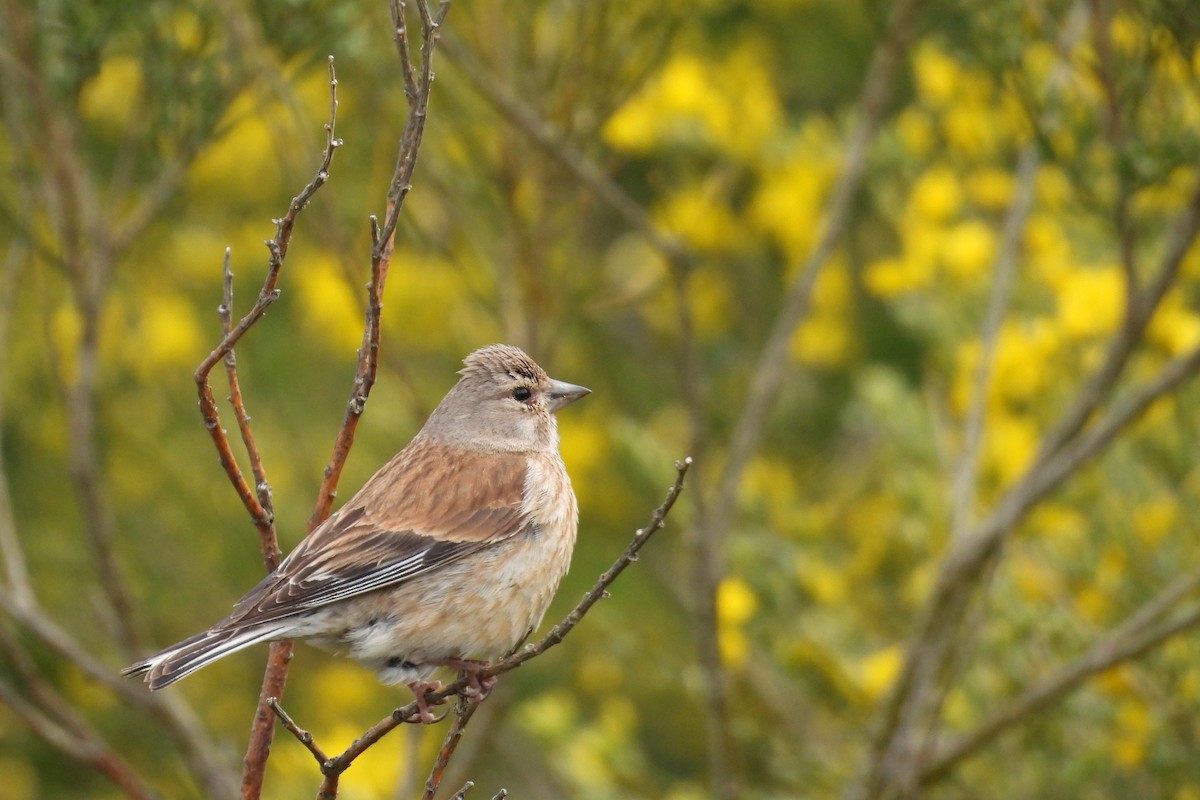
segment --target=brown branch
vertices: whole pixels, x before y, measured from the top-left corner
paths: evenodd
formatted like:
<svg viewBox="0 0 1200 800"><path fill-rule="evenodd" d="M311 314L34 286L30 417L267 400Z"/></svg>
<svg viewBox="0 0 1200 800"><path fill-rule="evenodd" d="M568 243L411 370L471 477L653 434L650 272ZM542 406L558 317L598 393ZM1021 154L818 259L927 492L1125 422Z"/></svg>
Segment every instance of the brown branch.
<svg viewBox="0 0 1200 800"><path fill-rule="evenodd" d="M278 702L276 697L268 697L265 704L278 718L288 732L307 748L314 757L319 765L323 765L327 761L327 757L321 749L317 746L311 733L300 728Z"/></svg>
<svg viewBox="0 0 1200 800"><path fill-rule="evenodd" d="M235 350L231 348L224 359L229 390L229 401L234 413L253 476L255 493L266 519L273 521L274 517L270 488L260 454L250 428L250 417L246 410L238 376ZM230 248L226 247L223 266L224 282L223 302L218 309L224 336L229 336L232 328L233 288L233 274L230 268ZM270 569L269 562L265 565Z"/></svg>
<svg viewBox="0 0 1200 800"><path fill-rule="evenodd" d="M482 700L460 696L456 704L454 719L427 779L422 796L422 800L433 800L444 776L444 772L460 741L466 726ZM461 797L474 784L469 782L455 795Z"/></svg>
<svg viewBox="0 0 1200 800"><path fill-rule="evenodd" d="M609 569L604 572L571 612L535 644L531 644L478 672L479 679L498 676L517 668L561 642L580 622L592 606L608 595L608 588L627 567L637 560L639 551L657 531L664 527L668 515L682 491L686 475L693 461L689 457L675 463L676 477L663 502L653 513L647 526L636 531L630 543ZM390 715L367 730L342 753L327 760L321 767L325 776L317 800L332 800L337 797L338 779L360 755L397 727L418 717L418 707L415 701L393 711ZM437 691L428 693L427 701L437 703L462 693L471 685L465 678L461 678Z"/></svg>
<svg viewBox="0 0 1200 800"><path fill-rule="evenodd" d="M409 112L400 142L396 166L388 193L388 202L384 225L380 228L375 217L371 217L372 235L371 278L363 337L352 391L330 459L325 467L316 505L309 522L310 531L329 515L343 468L353 443L359 421L376 378L380 339L380 320L383 292L389 269L398 215L409 190L423 136L433 79L433 56L439 40L439 28L449 8L449 0L442 1L435 19L430 14L426 0L418 0L417 4L422 20L422 47L423 61L419 80L412 85L412 67L402 1L392 0L389 4L395 29L394 36L400 55L409 103Z"/></svg>

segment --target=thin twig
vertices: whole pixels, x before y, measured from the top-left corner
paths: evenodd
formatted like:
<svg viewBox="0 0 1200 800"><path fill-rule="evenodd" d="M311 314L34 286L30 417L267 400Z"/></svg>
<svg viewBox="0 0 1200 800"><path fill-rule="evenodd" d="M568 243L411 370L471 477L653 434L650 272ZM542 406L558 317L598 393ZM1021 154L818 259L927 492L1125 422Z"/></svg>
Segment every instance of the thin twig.
<svg viewBox="0 0 1200 800"><path fill-rule="evenodd" d="M263 510L265 518L273 522L274 518L270 485L267 479L260 452L253 437L250 425L250 416L246 410L238 376L235 350L231 348L224 359L229 390L229 401L234 413L253 476L255 493ZM230 267L231 249L226 247L223 264L224 284L223 302L218 310L224 336L228 336L232 329L233 289L234 277Z"/></svg>
<svg viewBox="0 0 1200 800"><path fill-rule="evenodd" d="M444 776L444 772L460 741L466 726L479 706L480 700L460 696L456 704L454 719L427 779L422 796L422 800L433 800ZM469 782L455 795L461 797L473 784Z"/></svg>
<svg viewBox="0 0 1200 800"><path fill-rule="evenodd" d="M973 377L971 401L964 428L962 452L954 475L950 529L955 539L966 535L972 521L972 509L979 465L978 459L985 425L988 394L994 364L996 345L1004 317L1017 267L1022 235L1032 206L1034 182L1039 161L1036 146L1028 143L1021 151L1018 160L1014 198L1005 218L998 252L993 270L993 281L980 337L981 346L980 359Z"/></svg>
<svg viewBox="0 0 1200 800"><path fill-rule="evenodd" d="M311 733L306 730L300 728L283 708L275 697L268 697L265 704L279 719L287 731L293 735L300 743L304 745L314 757L319 765L324 765L328 759L322 750L317 746Z"/></svg>

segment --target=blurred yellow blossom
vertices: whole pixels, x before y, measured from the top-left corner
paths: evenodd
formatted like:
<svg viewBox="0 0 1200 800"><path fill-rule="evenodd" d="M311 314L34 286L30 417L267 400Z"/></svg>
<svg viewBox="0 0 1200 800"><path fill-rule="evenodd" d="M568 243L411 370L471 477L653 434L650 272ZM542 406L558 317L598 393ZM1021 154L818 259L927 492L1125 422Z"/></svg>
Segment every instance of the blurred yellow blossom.
<svg viewBox="0 0 1200 800"><path fill-rule="evenodd" d="M759 182L750 203L746 219L756 229L770 235L784 251L789 270L795 270L810 253L824 208L824 202L837 169L839 141L837 131L818 121L811 121L804 124L798 134L788 143L786 154L777 159L772 159L763 167Z"/></svg>
<svg viewBox="0 0 1200 800"><path fill-rule="evenodd" d="M957 154L974 159L980 159L993 154L1000 147L1002 131L988 108L978 105L955 105L946 111L943 120L944 135L948 146Z"/></svg>
<svg viewBox="0 0 1200 800"><path fill-rule="evenodd" d="M139 61L132 55L115 55L103 60L98 72L83 85L79 100L81 113L85 119L109 133L120 133L129 125L138 109L143 83L142 67Z"/></svg>
<svg viewBox="0 0 1200 800"><path fill-rule="evenodd" d="M717 597L717 612L719 624L738 625L744 624L754 616L758 609L758 600L756 594L741 578L730 576L723 579L718 586Z"/></svg>
<svg viewBox="0 0 1200 800"><path fill-rule="evenodd" d="M1018 478L1030 464L1039 443L1039 435L1036 423L1028 415L995 413L991 415L984 438L983 461L1001 486L1008 486Z"/></svg>
<svg viewBox="0 0 1200 800"><path fill-rule="evenodd" d="M859 687L869 700L875 701L882 697L892 686L899 674L903 661L903 650L900 645L891 645L868 654L859 661L856 672L859 680Z"/></svg>
<svg viewBox="0 0 1200 800"><path fill-rule="evenodd" d="M918 96L926 104L936 107L946 106L954 102L957 95L961 70L958 64L935 44L927 41L921 43L913 50L912 65Z"/></svg>
<svg viewBox="0 0 1200 800"><path fill-rule="evenodd" d="M1109 34L1113 45L1122 55L1137 56L1145 49L1147 43L1144 24L1125 9L1113 14L1109 26Z"/></svg>
<svg viewBox="0 0 1200 800"><path fill-rule="evenodd" d="M1153 723L1149 708L1144 702L1135 697L1130 697L1118 703L1112 749L1114 761L1118 766L1126 768L1135 768L1141 765L1145 758L1145 751L1152 731Z"/></svg>
<svg viewBox="0 0 1200 800"><path fill-rule="evenodd" d="M804 590L810 594L818 604L825 606L835 606L845 600L850 590L850 586L847 573L839 568L819 560L804 556L797 561L796 570L799 581Z"/></svg>
<svg viewBox="0 0 1200 800"><path fill-rule="evenodd" d="M1133 514L1133 529L1138 538L1147 545L1156 545L1169 533L1179 525L1181 510L1178 498L1172 494L1163 493L1135 507Z"/></svg>
<svg viewBox="0 0 1200 800"><path fill-rule="evenodd" d="M945 221L957 214L962 206L962 192L958 177L954 170L944 165L937 165L928 170L917 179L911 191L909 201L911 209L921 219L938 222Z"/></svg>
<svg viewBox="0 0 1200 800"><path fill-rule="evenodd" d="M735 251L740 248L742 239L738 234L738 225L729 205L729 198L717 187L697 187L687 187L672 194L657 210L655 215L662 226L698 250L708 252L722 252Z"/></svg>
<svg viewBox="0 0 1200 800"><path fill-rule="evenodd" d="M1200 314L1183 307L1174 296L1169 296L1156 311L1150 323L1147 333L1149 338L1164 349L1170 356L1179 356L1200 346Z"/></svg>
<svg viewBox="0 0 1200 800"><path fill-rule="evenodd" d="M810 313L794 333L790 345L791 354L798 362L819 368L832 368L845 365L855 350L856 340L853 329L853 290L852 281L844 261L836 260L824 268L818 277L813 290Z"/></svg>
<svg viewBox="0 0 1200 800"><path fill-rule="evenodd" d="M931 264L913 259L904 259L896 257L884 257L871 262L864 267L863 278L864 284L870 292L883 299L891 298L927 287L933 277L934 271Z"/></svg>
<svg viewBox="0 0 1200 800"><path fill-rule="evenodd" d="M244 92L232 105L224 120L228 126L224 135L207 146L198 156L191 167L190 176L199 191L217 194L235 192L241 202L273 199L278 190L281 173L280 153L270 121L279 111L277 107L263 104L252 93Z"/></svg>
<svg viewBox="0 0 1200 800"><path fill-rule="evenodd" d="M942 251L943 264L950 276L960 280L969 280L977 278L990 271L996 252L996 236L991 226L977 219L971 219L952 226L946 231Z"/></svg>
<svg viewBox="0 0 1200 800"><path fill-rule="evenodd" d="M336 260L328 254L322 254L297 265L294 276L303 310L303 324L312 340L331 350L352 352L361 344L364 319L361 301L356 298Z"/></svg>
<svg viewBox="0 0 1200 800"><path fill-rule="evenodd" d="M969 201L982 210L996 212L1006 210L1011 202L1015 184L1014 176L1009 172L998 168L985 166L974 170L968 174L965 180L965 189Z"/></svg>
<svg viewBox="0 0 1200 800"><path fill-rule="evenodd" d="M1068 273L1057 297L1059 323L1067 336L1080 339L1112 333L1119 325L1125 309L1125 282L1119 267L1110 265L1075 269Z"/></svg>
<svg viewBox="0 0 1200 800"><path fill-rule="evenodd" d="M198 320L190 304L178 295L157 294L140 308L140 317L131 336L122 347L124 356L141 374L149 374L165 366L195 366L204 355Z"/></svg>
<svg viewBox="0 0 1200 800"><path fill-rule="evenodd" d="M770 75L760 60L762 51L750 43L735 49L722 63L686 53L672 57L657 76L646 83L642 90L611 115L603 129L604 138L614 147L632 152L644 152L669 142L704 143L724 148L744 158L755 158L766 140L775 133L782 115L779 99Z"/></svg>
<svg viewBox="0 0 1200 800"><path fill-rule="evenodd" d="M1060 574L1052 567L1039 558L1026 553L1013 556L1010 567L1015 588L1023 600L1029 601L1048 602L1057 598L1063 588Z"/></svg>

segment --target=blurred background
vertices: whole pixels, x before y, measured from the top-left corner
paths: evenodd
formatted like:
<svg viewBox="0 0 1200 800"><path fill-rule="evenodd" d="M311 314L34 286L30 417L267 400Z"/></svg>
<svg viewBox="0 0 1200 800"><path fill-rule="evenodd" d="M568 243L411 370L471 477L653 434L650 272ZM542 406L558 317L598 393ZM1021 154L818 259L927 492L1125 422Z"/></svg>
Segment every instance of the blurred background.
<svg viewBox="0 0 1200 800"><path fill-rule="evenodd" d="M424 144L399 227L384 304L381 370L340 486L347 496L415 432L471 349L500 340L524 346L556 377L590 386L594 395L560 415L562 447L582 508L576 560L546 622L565 614L659 504L683 455L697 459L683 500L635 565L561 646L504 678L469 727L441 797L472 779L481 798L507 787L512 798L1200 797L1200 596L1198 404L1200 251L1200 18L1188 0L1122 2L771 0L640 3L460 1L446 17ZM223 249L232 247L236 315L251 307L267 267L263 241L319 164L329 106L327 55L337 57L339 138L330 181L300 216L273 307L236 350L243 389L272 489L285 552L302 536L351 387L369 276L369 214L382 215L407 106L385 2L227 0L77 3L1 1L0 11L0 441L0 769L6 798L233 797L266 653L259 647L225 660L155 698L115 673L133 659L208 626L263 574L256 533L220 466L197 413L193 369L218 341ZM299 645L283 704L329 753L409 699L360 668ZM445 731L407 726L371 749L342 779L343 798L416 798ZM320 779L310 754L282 732L274 747L263 797L313 796Z"/></svg>

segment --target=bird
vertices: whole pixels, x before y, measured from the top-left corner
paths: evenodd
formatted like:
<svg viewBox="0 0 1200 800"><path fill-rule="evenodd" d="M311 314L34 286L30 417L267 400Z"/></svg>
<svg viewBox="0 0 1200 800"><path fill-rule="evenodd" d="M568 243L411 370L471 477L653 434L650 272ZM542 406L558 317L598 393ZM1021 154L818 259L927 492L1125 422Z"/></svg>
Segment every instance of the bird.
<svg viewBox="0 0 1200 800"><path fill-rule="evenodd" d="M144 677L151 690L159 690L228 655L258 643L297 638L353 658L375 672L384 685L407 684L417 700L421 721L432 722L425 695L441 685L429 679L439 667L454 667L468 676L471 691L484 695L491 687L474 676L490 660L512 651L537 628L570 563L578 526L578 505L560 452L556 412L591 392L585 387L553 379L529 356L516 346L495 343L468 354L459 377L412 440L381 468L339 510L310 532L272 572L236 602L231 613L208 629L125 668L121 674Z"/></svg>

